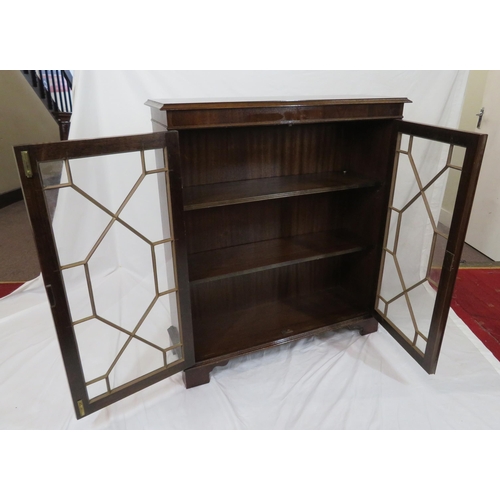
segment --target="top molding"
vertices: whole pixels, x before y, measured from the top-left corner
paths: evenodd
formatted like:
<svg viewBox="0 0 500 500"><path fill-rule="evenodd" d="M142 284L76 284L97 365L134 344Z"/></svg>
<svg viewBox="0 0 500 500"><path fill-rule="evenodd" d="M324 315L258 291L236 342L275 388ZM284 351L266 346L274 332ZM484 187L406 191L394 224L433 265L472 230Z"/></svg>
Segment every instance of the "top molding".
<svg viewBox="0 0 500 500"><path fill-rule="evenodd" d="M412 102L406 98L342 97L311 97L290 98L285 97L255 98L241 98L173 99L148 100L145 104L151 107L152 118L157 130L173 130L235 126L310 123L333 121L381 119L393 119L402 118L404 104Z"/></svg>

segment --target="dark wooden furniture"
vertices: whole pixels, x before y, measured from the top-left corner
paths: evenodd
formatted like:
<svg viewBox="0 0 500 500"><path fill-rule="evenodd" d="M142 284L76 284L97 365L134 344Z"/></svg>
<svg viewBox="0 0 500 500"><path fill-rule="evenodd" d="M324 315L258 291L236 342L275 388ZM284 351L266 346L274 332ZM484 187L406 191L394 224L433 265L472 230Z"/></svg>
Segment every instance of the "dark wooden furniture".
<svg viewBox="0 0 500 500"><path fill-rule="evenodd" d="M430 374L435 371L486 136L409 123L402 121L405 98L383 99L323 99L180 102L170 101L149 101L155 133L150 136L70 142L63 147L22 146L15 149L37 238L47 292L61 296L53 310L78 418L183 369L187 388L209 382L209 371L235 357L327 331L348 327L358 329L363 334L376 331L379 321ZM174 363L93 399L86 392L89 382L78 365L78 350L64 298L64 283L53 274L57 251L54 243L48 244L48 222L37 222L45 210L37 166L40 161L134 150L166 147L175 253L183 355ZM427 275L419 282L405 282L396 247L410 208L419 205L428 208L427 193L449 168L462 172L450 233L443 234L433 219L434 233ZM433 178L424 180L417 175L415 197L400 207L392 191L396 181L396 160L404 154L414 166L412 143L414 137L451 145L448 158ZM428 312L429 325L424 328L413 304L414 293L429 282L437 287L436 303ZM396 305L406 300L412 332L398 325ZM394 281L383 282L394 260L401 292L388 292ZM464 149L463 165L456 167L452 162L454 148ZM442 239L446 250L440 257L435 253ZM26 156L30 159L31 178L26 175ZM409 136L410 146L402 146L402 136Z"/></svg>

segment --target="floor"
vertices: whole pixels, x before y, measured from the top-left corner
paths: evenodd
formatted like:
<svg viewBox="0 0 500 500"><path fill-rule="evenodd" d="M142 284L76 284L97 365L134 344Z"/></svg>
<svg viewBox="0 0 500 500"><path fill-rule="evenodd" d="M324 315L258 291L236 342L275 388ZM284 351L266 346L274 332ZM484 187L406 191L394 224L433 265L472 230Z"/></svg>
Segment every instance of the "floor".
<svg viewBox="0 0 500 500"><path fill-rule="evenodd" d="M40 273L40 269L35 245L24 201L19 201L0 210L0 282L23 281L28 281L37 277Z"/></svg>
<svg viewBox="0 0 500 500"><path fill-rule="evenodd" d="M496 266L499 264L494 261L467 244L465 244L462 253L460 263L460 267L483 267ZM441 237L437 237L436 248L434 256L434 262L438 263L442 263L447 241ZM444 234L449 234L448 228L439 223L437 229Z"/></svg>
<svg viewBox="0 0 500 500"><path fill-rule="evenodd" d="M496 262L479 252L469 245L465 244L462 255L460 263L460 267L499 267L500 263Z"/></svg>

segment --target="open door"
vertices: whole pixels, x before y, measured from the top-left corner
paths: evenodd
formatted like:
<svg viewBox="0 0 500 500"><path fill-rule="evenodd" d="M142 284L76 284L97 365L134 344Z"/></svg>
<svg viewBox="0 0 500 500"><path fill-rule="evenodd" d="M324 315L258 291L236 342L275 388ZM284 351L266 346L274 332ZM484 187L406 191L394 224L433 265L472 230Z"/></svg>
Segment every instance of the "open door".
<svg viewBox="0 0 500 500"><path fill-rule="evenodd" d="M402 121L395 121L398 136L395 163L382 256L381 270L375 307L375 317L428 373L435 373L463 246L487 136Z"/></svg>
<svg viewBox="0 0 500 500"><path fill-rule="evenodd" d="M179 159L178 137L176 132L163 132L136 136L74 141L16 147L15 152L42 270L77 418L87 415L190 366L194 363L190 304L185 244Z"/></svg>

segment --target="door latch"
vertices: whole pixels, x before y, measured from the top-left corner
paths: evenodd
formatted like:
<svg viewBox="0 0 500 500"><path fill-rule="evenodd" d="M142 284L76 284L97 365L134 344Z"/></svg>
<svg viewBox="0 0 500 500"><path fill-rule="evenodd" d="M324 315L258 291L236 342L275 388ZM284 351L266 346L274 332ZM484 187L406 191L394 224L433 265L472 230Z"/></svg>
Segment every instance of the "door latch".
<svg viewBox="0 0 500 500"><path fill-rule="evenodd" d="M480 111L476 116L478 116L477 126L476 126L478 130L480 128L482 120L484 113L484 107L482 107Z"/></svg>

